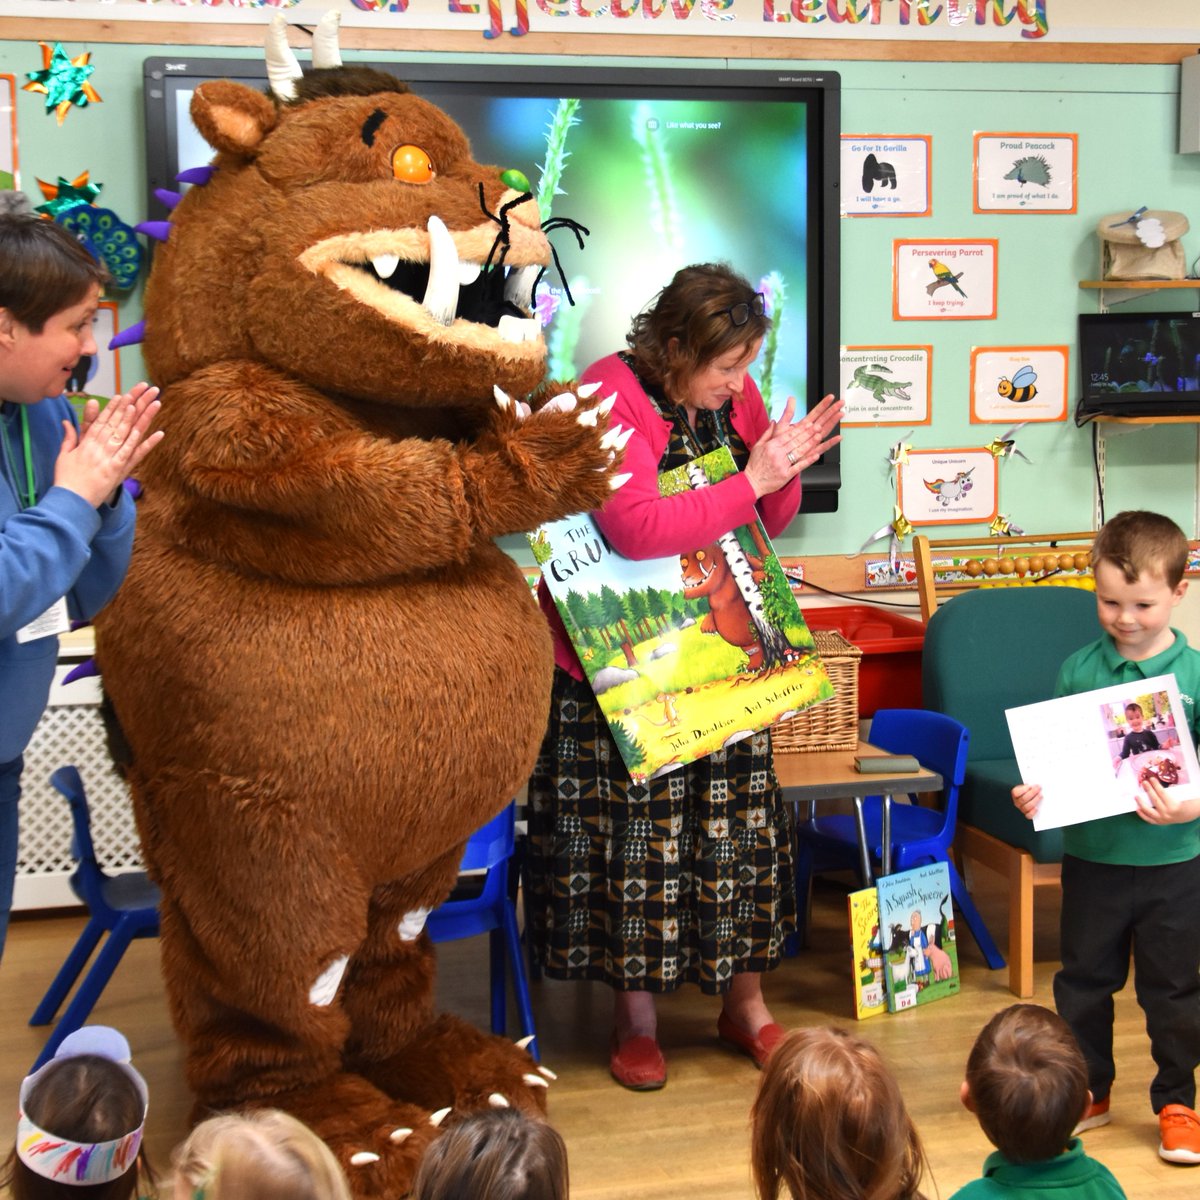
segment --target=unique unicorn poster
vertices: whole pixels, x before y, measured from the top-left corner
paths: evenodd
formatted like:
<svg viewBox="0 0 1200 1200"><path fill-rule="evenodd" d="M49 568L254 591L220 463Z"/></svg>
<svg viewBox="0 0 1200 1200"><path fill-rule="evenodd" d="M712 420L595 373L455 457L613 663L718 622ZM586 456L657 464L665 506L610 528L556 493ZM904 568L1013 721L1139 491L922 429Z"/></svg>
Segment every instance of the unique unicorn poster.
<svg viewBox="0 0 1200 1200"><path fill-rule="evenodd" d="M17 120L15 96L16 86L15 76L11 74L0 74L0 190L17 190L19 186L17 166Z"/></svg>
<svg viewBox="0 0 1200 1200"><path fill-rule="evenodd" d="M921 217L931 215L931 137L927 135L904 136L843 134L841 138L841 212L843 216L900 216Z"/></svg>
<svg viewBox="0 0 1200 1200"><path fill-rule="evenodd" d="M846 401L842 424L850 426L919 426L931 423L932 347L919 345L865 346L842 346L840 354L840 393Z"/></svg>
<svg viewBox="0 0 1200 1200"><path fill-rule="evenodd" d="M1077 212L1077 181L1078 135L1058 133L976 133L974 156L974 212L1031 213L1053 213L1068 214Z"/></svg>
<svg viewBox="0 0 1200 1200"><path fill-rule="evenodd" d="M910 240L896 239L894 243L893 280L893 318L898 320L953 319L994 319L997 314L997 239L983 239L943 241L930 239Z"/></svg>
<svg viewBox="0 0 1200 1200"><path fill-rule="evenodd" d="M987 446L969 449L909 450L897 467L897 501L904 515L913 526L945 524L991 522L998 510L998 488L997 460Z"/></svg>
<svg viewBox="0 0 1200 1200"><path fill-rule="evenodd" d="M631 778L638 782L711 754L794 713L834 697L834 690L786 577L759 521L741 526L707 544L670 557L633 561L616 555L589 514L581 514L541 526L528 540ZM658 476L660 493L671 496L715 483L738 470L725 447Z"/></svg>
<svg viewBox="0 0 1200 1200"><path fill-rule="evenodd" d="M978 423L1050 422L1065 420L1067 411L1068 365L1069 349L1065 346L1041 347L973 347L971 353L971 422Z"/></svg>

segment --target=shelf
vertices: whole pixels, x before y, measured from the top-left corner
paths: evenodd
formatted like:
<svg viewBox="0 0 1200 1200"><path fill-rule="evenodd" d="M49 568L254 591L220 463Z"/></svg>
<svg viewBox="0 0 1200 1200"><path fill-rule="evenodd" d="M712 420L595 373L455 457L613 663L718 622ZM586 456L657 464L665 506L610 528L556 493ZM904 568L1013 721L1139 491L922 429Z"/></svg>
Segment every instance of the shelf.
<svg viewBox="0 0 1200 1200"><path fill-rule="evenodd" d="M1131 417L1104 415L1098 415L1089 419L1096 423L1106 423L1136 425L1185 424L1193 424L1200 423L1200 414L1190 415Z"/></svg>
<svg viewBox="0 0 1200 1200"><path fill-rule="evenodd" d="M1120 280L1116 279L1080 281L1079 285L1081 289L1120 290L1152 290L1185 288L1200 289L1200 277L1190 279L1164 280Z"/></svg>

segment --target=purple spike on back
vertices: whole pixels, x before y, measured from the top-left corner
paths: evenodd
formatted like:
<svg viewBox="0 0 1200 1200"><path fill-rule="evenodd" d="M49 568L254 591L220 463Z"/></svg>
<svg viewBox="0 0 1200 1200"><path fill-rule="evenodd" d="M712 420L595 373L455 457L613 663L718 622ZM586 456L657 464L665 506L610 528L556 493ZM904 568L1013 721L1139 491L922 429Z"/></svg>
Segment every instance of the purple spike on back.
<svg viewBox="0 0 1200 1200"><path fill-rule="evenodd" d="M171 225L170 221L145 221L134 226L135 231L139 232L160 242L166 242L169 236Z"/></svg>
<svg viewBox="0 0 1200 1200"><path fill-rule="evenodd" d="M169 210L173 210L182 198L182 194L172 190L164 188L155 188L154 194Z"/></svg>
<svg viewBox="0 0 1200 1200"><path fill-rule="evenodd" d="M208 184L217 168L213 164L185 169L176 175L176 182L200 185Z"/></svg>
<svg viewBox="0 0 1200 1200"><path fill-rule="evenodd" d="M115 334L108 344L110 350L118 349L124 346L142 342L145 335L145 321L144 319Z"/></svg>
<svg viewBox="0 0 1200 1200"><path fill-rule="evenodd" d="M64 685L83 678L94 677L99 677L100 673L94 657L89 657L70 670L64 677L62 681Z"/></svg>

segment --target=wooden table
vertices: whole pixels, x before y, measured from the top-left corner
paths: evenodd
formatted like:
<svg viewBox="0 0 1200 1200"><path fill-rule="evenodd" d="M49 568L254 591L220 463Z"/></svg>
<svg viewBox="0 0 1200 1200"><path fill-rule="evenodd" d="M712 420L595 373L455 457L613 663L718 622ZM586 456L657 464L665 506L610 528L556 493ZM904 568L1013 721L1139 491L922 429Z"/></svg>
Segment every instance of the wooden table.
<svg viewBox="0 0 1200 1200"><path fill-rule="evenodd" d="M854 768L855 755L885 755L889 753L861 740L855 750L804 752L775 751L775 770L786 801L809 804L810 817L818 800L851 799L854 803L862 872L865 883L870 884L873 878L871 855L864 822L863 801L867 795L883 795L881 873L885 875L891 872L891 794L934 792L942 790L943 778L936 772L923 768L917 772L894 773L860 773Z"/></svg>

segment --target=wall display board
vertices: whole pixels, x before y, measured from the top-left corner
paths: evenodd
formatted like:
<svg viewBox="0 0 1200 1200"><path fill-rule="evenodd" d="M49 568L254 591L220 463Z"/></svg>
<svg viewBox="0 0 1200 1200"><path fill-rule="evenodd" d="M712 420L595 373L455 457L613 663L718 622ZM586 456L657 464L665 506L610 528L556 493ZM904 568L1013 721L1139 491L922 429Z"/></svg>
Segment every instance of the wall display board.
<svg viewBox="0 0 1200 1200"><path fill-rule="evenodd" d="M16 95L16 83L15 76L11 74L0 74L0 190L10 190L19 188Z"/></svg>
<svg viewBox="0 0 1200 1200"><path fill-rule="evenodd" d="M94 321L93 332L98 352L93 356L84 355L80 358L67 382L67 395L80 414L87 399L97 399L102 405L121 391L119 351L109 349L109 342L118 334L118 316L116 303L110 301L100 301Z"/></svg>
<svg viewBox="0 0 1200 1200"><path fill-rule="evenodd" d="M973 347L971 353L971 422L994 422L999 423L1060 421L1066 419L1069 349L1066 345L1042 347Z"/></svg>
<svg viewBox="0 0 1200 1200"><path fill-rule="evenodd" d="M908 427L928 425L931 421L932 346L911 345L867 346L842 346L840 394L846 403L842 424L848 426L878 426L903 425Z"/></svg>
<svg viewBox="0 0 1200 1200"><path fill-rule="evenodd" d="M997 460L988 447L962 449L910 450L896 467L897 503L911 526L989 522L998 512L998 483Z"/></svg>
<svg viewBox="0 0 1200 1200"><path fill-rule="evenodd" d="M974 140L974 212L1074 214L1077 210L1078 138L1077 134L1021 133L976 133Z"/></svg>
<svg viewBox="0 0 1200 1200"><path fill-rule="evenodd" d="M842 216L928 216L932 214L931 191L931 137L927 135L906 136L843 134L841 140Z"/></svg>
<svg viewBox="0 0 1200 1200"><path fill-rule="evenodd" d="M997 314L997 239L943 240L928 239L912 240L897 239L893 244L893 317L897 320L952 319L994 319Z"/></svg>

